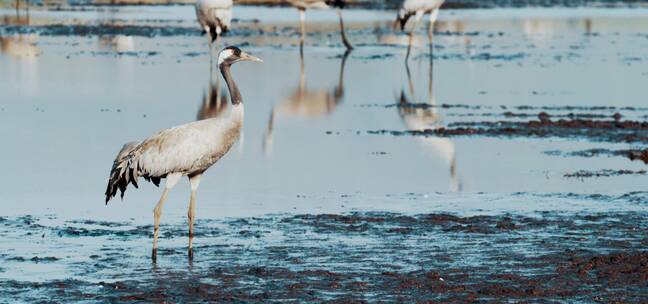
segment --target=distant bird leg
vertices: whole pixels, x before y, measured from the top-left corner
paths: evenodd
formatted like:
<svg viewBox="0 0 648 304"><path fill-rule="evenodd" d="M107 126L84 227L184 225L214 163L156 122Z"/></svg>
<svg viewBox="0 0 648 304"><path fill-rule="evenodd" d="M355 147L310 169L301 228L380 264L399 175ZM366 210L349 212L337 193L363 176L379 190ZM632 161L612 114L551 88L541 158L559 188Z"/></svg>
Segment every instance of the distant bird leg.
<svg viewBox="0 0 648 304"><path fill-rule="evenodd" d="M334 92L334 96L337 98L342 98L344 94L344 75L345 65L348 58L352 50L348 49L343 56L340 67L338 84L335 88Z"/></svg>
<svg viewBox="0 0 648 304"><path fill-rule="evenodd" d="M159 229L160 217L162 213L162 208L167 198L169 192L178 182L182 175L181 173L172 173L168 175L167 174L165 188L161 197L159 201L153 211L154 213L154 237L152 253L152 259L155 263L157 259L157 246Z"/></svg>
<svg viewBox="0 0 648 304"><path fill-rule="evenodd" d="M305 10L303 9L299 9L300 21L300 29L301 33L300 46L300 51L303 55L303 48L305 40Z"/></svg>
<svg viewBox="0 0 648 304"><path fill-rule="evenodd" d="M191 194L188 212L189 237L188 248L188 256L191 261L193 258L193 253L192 244L194 231L193 228L193 224L195 217L195 206L196 192L200 182L202 174L198 174L190 177L189 178L191 186Z"/></svg>
<svg viewBox="0 0 648 304"><path fill-rule="evenodd" d="M206 32L208 40L209 51L210 61L210 74L211 72L211 66L213 66L213 53L212 55L213 48L213 44L212 33L209 27L207 26L205 26L204 31Z"/></svg>
<svg viewBox="0 0 648 304"><path fill-rule="evenodd" d="M205 30L207 33L209 49L210 59L210 66L213 66L213 51L214 45L218 46L217 45L221 32L221 29L218 25L214 28L206 27Z"/></svg>
<svg viewBox="0 0 648 304"><path fill-rule="evenodd" d="M341 10L338 6L337 11L337 13L339 17L340 29L342 39L344 44L347 49L347 50L351 50L354 48L348 40L345 32L343 19Z"/></svg>
<svg viewBox="0 0 648 304"><path fill-rule="evenodd" d="M417 11L414 22L413 26L409 34L409 39L407 52L406 57L406 61L408 60L410 55L411 49L413 42L413 37L415 33L419 23L423 15L423 11Z"/></svg>
<svg viewBox="0 0 648 304"><path fill-rule="evenodd" d="M430 39L431 41L433 36L434 31L434 27L439 13L439 9L437 8L430 12L429 20L428 35Z"/></svg>

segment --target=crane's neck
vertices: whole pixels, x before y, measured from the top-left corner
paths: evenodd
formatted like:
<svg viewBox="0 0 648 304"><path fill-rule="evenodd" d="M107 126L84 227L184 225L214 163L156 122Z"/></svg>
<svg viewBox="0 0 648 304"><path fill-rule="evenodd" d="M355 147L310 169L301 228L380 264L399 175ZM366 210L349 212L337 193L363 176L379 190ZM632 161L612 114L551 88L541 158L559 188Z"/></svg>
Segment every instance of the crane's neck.
<svg viewBox="0 0 648 304"><path fill-rule="evenodd" d="M228 87L230 95L232 105L237 105L243 102L241 94L236 84L231 75L230 65L226 63L222 63L219 67L222 75L224 78Z"/></svg>

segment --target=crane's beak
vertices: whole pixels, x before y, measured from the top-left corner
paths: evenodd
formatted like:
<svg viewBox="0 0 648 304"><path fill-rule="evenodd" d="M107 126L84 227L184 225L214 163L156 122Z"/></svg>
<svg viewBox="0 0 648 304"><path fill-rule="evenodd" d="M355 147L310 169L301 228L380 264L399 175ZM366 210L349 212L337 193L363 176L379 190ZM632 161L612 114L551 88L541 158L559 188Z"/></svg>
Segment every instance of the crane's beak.
<svg viewBox="0 0 648 304"><path fill-rule="evenodd" d="M264 61L259 58L244 52L242 52L240 56L240 60L245 61L262 62Z"/></svg>

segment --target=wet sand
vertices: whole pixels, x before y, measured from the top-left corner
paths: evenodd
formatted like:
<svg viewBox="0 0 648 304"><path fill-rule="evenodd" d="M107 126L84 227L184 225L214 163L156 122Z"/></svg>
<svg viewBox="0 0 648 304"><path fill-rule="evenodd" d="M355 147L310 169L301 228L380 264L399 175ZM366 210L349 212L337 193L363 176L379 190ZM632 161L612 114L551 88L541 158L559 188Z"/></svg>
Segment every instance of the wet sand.
<svg viewBox="0 0 648 304"><path fill-rule="evenodd" d="M269 301L406 302L499 302L503 301L640 302L648 297L646 132L648 59L645 54L648 10L613 4L622 8L549 8L443 9L430 46L426 28L418 30L409 64L405 64L407 36L391 31L394 11L356 9L344 11L350 37L357 49L345 57L334 11L308 11L307 38L303 62L299 56L298 13L292 8L236 7L234 26L221 45L236 44L265 60L264 65L240 65L233 71L245 99L246 113L243 141L205 175L199 191L194 261L187 261L186 209L190 194L184 180L172 192L163 214L158 264L151 264L152 208L161 191L148 183L106 206L102 196L112 160L123 143L144 138L161 129L216 114L227 109L223 83L210 73L206 39L199 34L192 6L156 5L106 6L81 2L59 9L35 6L27 16L8 7L0 10L0 136L4 141L0 179L0 299L29 302L114 301L196 301L265 302Z"/></svg>

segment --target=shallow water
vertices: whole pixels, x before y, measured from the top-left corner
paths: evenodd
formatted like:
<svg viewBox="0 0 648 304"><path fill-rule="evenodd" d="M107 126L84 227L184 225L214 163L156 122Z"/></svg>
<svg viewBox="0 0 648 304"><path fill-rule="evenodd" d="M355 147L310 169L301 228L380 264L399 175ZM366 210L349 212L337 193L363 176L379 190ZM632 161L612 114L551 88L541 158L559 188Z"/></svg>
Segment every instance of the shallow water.
<svg viewBox="0 0 648 304"><path fill-rule="evenodd" d="M415 293L412 299L445 299L476 294L486 300L507 294L487 295L464 285L489 279L508 271L530 277L550 275L569 261L552 257L570 249L579 257L633 252L645 248L645 164L614 153L585 157L575 152L598 148L613 151L645 148L645 140L628 139L627 132L641 136L645 129L603 129L601 137L595 127L534 129L513 133L499 132L495 126L516 123L529 127L546 115L554 121L580 118L596 121L646 121L647 37L644 31L648 9L540 9L442 10L431 47L424 27L418 30L409 64L405 64L407 36L391 32L392 11L345 10L349 37L358 47L345 58L334 11L308 11L308 36L301 70L296 11L288 8L236 7L237 22L222 44L236 44L265 60L263 64L239 63L232 69L243 95L246 114L242 140L204 176L198 195L196 258L190 266L186 262L185 214L190 191L184 180L171 192L162 220L159 263L154 269L149 260L152 209L161 191L149 184L127 191L125 200L103 205L105 183L114 157L124 142L142 139L162 129L195 120L211 90L225 90L216 71L210 71L206 40L195 26L192 6L92 6L59 11L33 8L28 19L11 9L0 10L0 136L3 140L0 202L0 233L6 242L0 249L0 277L6 284L0 295L28 301L47 299L54 293L63 301L88 295L88 299L137 300L135 293L152 300L158 287L174 298L196 293L204 298L223 299L220 295L199 293L199 289L220 286L236 300L333 299L345 295L373 301L400 290L377 274L389 271L418 281L422 272L456 269L454 280L465 289ZM160 280L172 276L171 282L192 278L198 283L173 289ZM451 214L458 217L430 227L422 218ZM462 126L475 126L487 131L476 135L451 133ZM450 131L441 136L416 133L443 127ZM540 270L528 256L548 262L550 270ZM638 174L586 175L609 170ZM477 255L504 239L508 245ZM500 229L511 220L524 229ZM584 301L588 295L576 293L567 296ZM342 286L334 289L357 293L328 291L330 283ZM617 294L602 292L604 299L616 299ZM311 278L307 286L288 287ZM629 288L628 295L638 298L641 293ZM534 297L550 298L556 294L542 293ZM126 288L124 293L110 293L111 289ZM595 290L598 283L582 283ZM549 291L553 285L534 286ZM473 270L480 275L464 279ZM272 292L284 288L295 293ZM523 225L538 220L531 229Z"/></svg>

